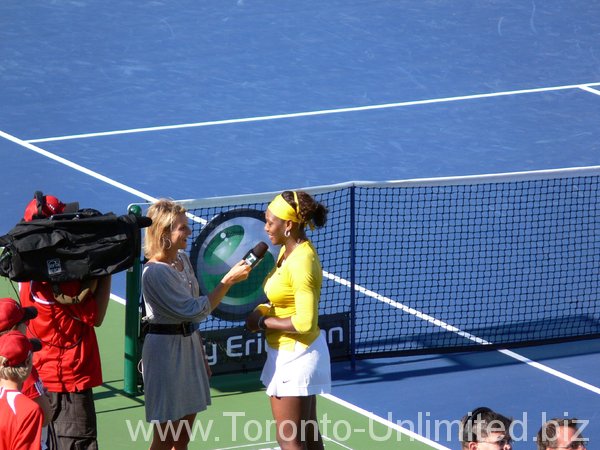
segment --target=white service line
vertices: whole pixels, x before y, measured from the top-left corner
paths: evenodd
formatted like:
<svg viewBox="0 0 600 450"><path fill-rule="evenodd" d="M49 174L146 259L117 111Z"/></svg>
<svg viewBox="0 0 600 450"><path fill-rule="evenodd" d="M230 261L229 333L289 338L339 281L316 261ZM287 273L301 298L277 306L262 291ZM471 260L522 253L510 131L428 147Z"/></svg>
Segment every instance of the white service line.
<svg viewBox="0 0 600 450"><path fill-rule="evenodd" d="M600 95L600 91L596 89L592 89L589 85L584 85L579 88L581 89L588 92L592 93L596 95Z"/></svg>
<svg viewBox="0 0 600 450"><path fill-rule="evenodd" d="M54 137L27 140L26 142L33 143L47 142L98 137L169 130L198 127L265 121L283 119L344 113L374 110L421 105L489 98L516 95L574 89L585 89L591 86L600 86L600 82L527 89L450 97L383 104L341 108L264 116L191 123L120 130Z"/></svg>

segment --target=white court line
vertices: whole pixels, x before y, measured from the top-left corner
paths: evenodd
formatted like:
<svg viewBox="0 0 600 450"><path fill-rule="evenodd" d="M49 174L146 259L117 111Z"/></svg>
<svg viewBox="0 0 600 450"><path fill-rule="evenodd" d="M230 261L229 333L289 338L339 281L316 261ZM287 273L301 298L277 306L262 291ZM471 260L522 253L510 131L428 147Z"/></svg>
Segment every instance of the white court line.
<svg viewBox="0 0 600 450"><path fill-rule="evenodd" d="M591 86L600 86L600 82L537 88L489 93L430 99L384 104L342 108L264 116L191 123L120 130L54 137L27 140L28 143L36 143L88 138L158 131L232 124L264 121L333 114L374 110L421 105L480 99L516 95L574 89L585 89Z"/></svg>
<svg viewBox="0 0 600 450"><path fill-rule="evenodd" d="M581 89L588 92L592 93L596 95L600 95L600 91L595 89L593 89L590 87L589 86L591 85L584 85L579 88Z"/></svg>
<svg viewBox="0 0 600 450"><path fill-rule="evenodd" d="M157 199L142 192L107 177L80 165L52 153L0 130L0 136L12 142L48 158L56 161L108 184L151 202L157 201Z"/></svg>
<svg viewBox="0 0 600 450"><path fill-rule="evenodd" d="M431 440L403 427L398 424L382 418L364 409L330 394L320 394L320 396L328 399L346 408L356 412L368 418L395 430L413 439L424 443L439 450L449 450L449 448L442 445Z"/></svg>
<svg viewBox="0 0 600 450"><path fill-rule="evenodd" d="M110 298L114 301L120 304L125 306L126 304L126 300L124 299L123 298L111 293Z"/></svg>
<svg viewBox="0 0 600 450"><path fill-rule="evenodd" d="M389 298L376 293L357 284L355 284L356 291L389 305L453 333L472 341L482 345L491 345L492 343L462 330L408 306ZM498 352L524 363L530 366L583 388L600 395L600 388L551 368L551 367L533 361L515 352L505 349L499 349ZM350 288L351 284L349 281L323 271L324 276Z"/></svg>
<svg viewBox="0 0 600 450"><path fill-rule="evenodd" d="M526 357L512 351L505 349L499 350L499 352L524 363L532 367L543 371L588 390L597 394L600 394L600 388L597 387L549 367L540 363L533 361Z"/></svg>

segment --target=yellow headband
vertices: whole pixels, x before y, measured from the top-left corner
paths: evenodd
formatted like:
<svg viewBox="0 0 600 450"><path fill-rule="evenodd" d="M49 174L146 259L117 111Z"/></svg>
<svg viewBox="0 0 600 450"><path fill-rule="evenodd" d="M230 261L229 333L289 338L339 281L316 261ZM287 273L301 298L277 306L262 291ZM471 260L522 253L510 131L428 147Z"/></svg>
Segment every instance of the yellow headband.
<svg viewBox="0 0 600 450"><path fill-rule="evenodd" d="M275 216L283 220L290 220L296 223L302 223L293 207L279 194L273 200L269 205L268 208ZM297 205L297 195L294 191L294 199Z"/></svg>
<svg viewBox="0 0 600 450"><path fill-rule="evenodd" d="M269 205L268 208L275 216L283 220L290 220L294 222L304 226L304 224L299 217L297 212L279 193L273 200ZM294 198L294 202L299 206L298 196L296 192L297 191L293 191ZM314 225L311 220L308 224L311 230L314 230Z"/></svg>

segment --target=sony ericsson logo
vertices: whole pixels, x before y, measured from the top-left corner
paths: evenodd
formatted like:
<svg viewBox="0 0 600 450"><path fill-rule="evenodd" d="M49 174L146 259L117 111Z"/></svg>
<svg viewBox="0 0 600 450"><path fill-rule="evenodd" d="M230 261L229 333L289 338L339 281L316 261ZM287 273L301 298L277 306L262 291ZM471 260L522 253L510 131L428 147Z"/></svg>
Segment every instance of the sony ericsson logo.
<svg viewBox="0 0 600 450"><path fill-rule="evenodd" d="M245 208L228 211L217 215L207 223L193 243L190 255L202 294L205 295L211 291L234 264L241 260L248 251L261 241L269 243L269 248L264 258L252 271L248 279L233 286L217 308L213 311L213 315L221 319L231 321L243 321L256 305L266 300L263 290L263 281L274 266L279 250L271 245L264 230L265 219L263 211Z"/></svg>

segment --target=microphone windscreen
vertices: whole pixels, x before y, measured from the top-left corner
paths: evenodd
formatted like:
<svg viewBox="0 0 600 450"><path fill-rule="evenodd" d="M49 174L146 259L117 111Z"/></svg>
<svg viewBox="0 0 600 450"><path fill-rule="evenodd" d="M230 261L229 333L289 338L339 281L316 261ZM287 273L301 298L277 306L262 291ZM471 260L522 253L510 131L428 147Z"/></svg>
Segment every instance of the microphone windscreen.
<svg viewBox="0 0 600 450"><path fill-rule="evenodd" d="M152 223L152 219L148 217L144 216L136 216L136 221L139 228L144 228L150 226Z"/></svg>
<svg viewBox="0 0 600 450"><path fill-rule="evenodd" d="M265 255L268 249L268 245L264 242L261 241L254 247L252 251L256 257L261 258Z"/></svg>

